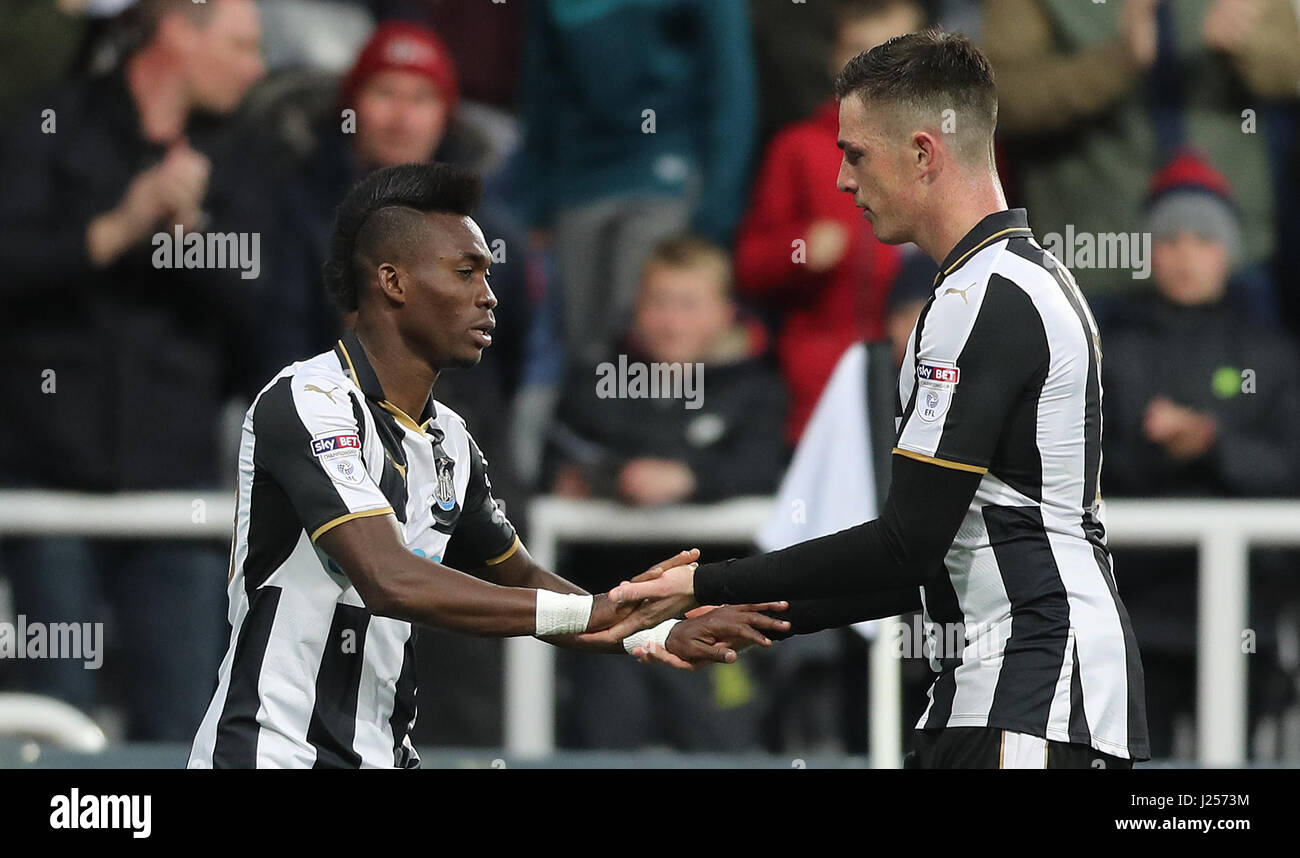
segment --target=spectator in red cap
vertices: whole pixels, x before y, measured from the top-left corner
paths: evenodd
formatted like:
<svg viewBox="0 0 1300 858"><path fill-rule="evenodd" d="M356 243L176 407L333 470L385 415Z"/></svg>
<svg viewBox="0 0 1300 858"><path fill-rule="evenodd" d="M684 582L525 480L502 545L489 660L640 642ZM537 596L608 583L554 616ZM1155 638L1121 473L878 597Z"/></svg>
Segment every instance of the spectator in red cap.
<svg viewBox="0 0 1300 858"><path fill-rule="evenodd" d="M1228 181L1198 152L1183 150L1153 178L1144 208L1145 230L1151 234L1154 295L1122 301L1111 325L1103 330L1104 450L1103 490L1105 495L1224 497L1300 495L1300 387L1295 346L1276 331L1253 322L1224 293L1242 242L1236 207ZM1120 549L1115 550L1117 574L1131 569L1123 584L1148 676L1148 712L1154 756L1185 756L1193 751L1174 737L1189 736L1194 699L1195 553ZM1259 653L1268 656L1276 609L1294 589L1294 571L1275 556L1260 556L1254 566L1251 627L1259 631ZM1275 660L1256 655L1253 694L1284 678Z"/></svg>
<svg viewBox="0 0 1300 858"><path fill-rule="evenodd" d="M378 26L340 85L340 106L355 110L366 122L357 124L356 157L361 164L370 168L428 160L445 133L458 99L457 75L448 50L431 30L406 22L386 22Z"/></svg>

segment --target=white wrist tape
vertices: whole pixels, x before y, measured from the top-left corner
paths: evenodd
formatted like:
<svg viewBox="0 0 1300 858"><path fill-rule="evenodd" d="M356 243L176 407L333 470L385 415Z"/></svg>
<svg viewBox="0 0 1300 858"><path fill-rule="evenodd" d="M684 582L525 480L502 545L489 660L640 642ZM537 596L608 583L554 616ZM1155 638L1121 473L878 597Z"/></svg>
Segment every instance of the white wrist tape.
<svg viewBox="0 0 1300 858"><path fill-rule="evenodd" d="M626 652L631 654L636 647L652 643L662 647L666 645L666 641L672 629L679 621L678 619L669 619L654 627L634 633L623 640L623 646Z"/></svg>
<svg viewBox="0 0 1300 858"><path fill-rule="evenodd" d="M536 597L535 622L535 635L542 636L579 634L585 631L589 622L593 607L594 597L589 595L564 594L546 590L538 590Z"/></svg>

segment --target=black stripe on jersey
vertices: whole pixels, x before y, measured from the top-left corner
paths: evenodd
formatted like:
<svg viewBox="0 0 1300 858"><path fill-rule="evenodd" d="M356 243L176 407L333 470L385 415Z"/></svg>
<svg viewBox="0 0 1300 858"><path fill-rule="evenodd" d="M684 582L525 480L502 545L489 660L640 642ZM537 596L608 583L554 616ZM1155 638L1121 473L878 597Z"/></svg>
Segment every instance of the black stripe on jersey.
<svg viewBox="0 0 1300 858"><path fill-rule="evenodd" d="M312 436L300 416L294 401L292 386L295 376L285 376L266 389L259 397L253 411L254 453L254 467L268 474L276 474L282 486L292 480L299 495L295 511L299 529L304 529L310 534L319 527L348 509L332 480L324 475L317 460L310 455ZM275 438L276 449L266 449L268 445L259 441L269 438ZM275 457L273 466L267 457Z"/></svg>
<svg viewBox="0 0 1300 858"><path fill-rule="evenodd" d="M365 449L367 425L365 419L365 415L360 402L357 396L349 391L348 396L351 405L354 419L357 425L357 429L359 440L361 444L361 449Z"/></svg>
<svg viewBox="0 0 1300 858"><path fill-rule="evenodd" d="M1068 734L1071 742L1086 745L1091 745L1091 732L1088 726L1085 712L1079 659L1077 649L1077 641L1072 648L1072 669L1070 693L1070 711L1068 723Z"/></svg>
<svg viewBox="0 0 1300 858"><path fill-rule="evenodd" d="M1145 687L1144 672L1140 659L1138 645L1129 614L1118 592L1111 568L1108 552L1094 545L1094 555L1116 605L1123 631L1126 660L1127 694L1127 719L1130 755L1139 759L1150 759L1150 748L1145 707Z"/></svg>
<svg viewBox="0 0 1300 858"><path fill-rule="evenodd" d="M1038 371L1031 377L1024 388L1023 398L1015 404L1001 435L993 461L996 466L996 477L1036 502L1042 501L1042 461L1037 442L1038 418L1038 403L1050 365L1050 349L1046 330L1041 317L1028 294L1009 280L999 275L992 275L985 300L986 308L991 297L994 301L991 310L994 314L989 319L990 327L1002 327L1001 336L1012 330L1016 339L1027 344L1026 352L1027 360L1041 360ZM1018 452L1023 458L1016 458Z"/></svg>
<svg viewBox="0 0 1300 858"><path fill-rule="evenodd" d="M340 603L335 607L329 633L324 644L321 664L317 675L315 701L306 738L316 748L317 754L313 768L360 768L361 757L353 748L360 681L364 663L365 638L371 615L365 608Z"/></svg>
<svg viewBox="0 0 1300 858"><path fill-rule="evenodd" d="M983 517L1010 607L1013 627L1004 647L1002 664L989 712L989 725L1024 731L1040 736L1045 735L1057 682L1065 662L1070 622L1068 598L1044 528L1041 510L1037 507L1006 507L989 505L983 508Z"/></svg>
<svg viewBox="0 0 1300 858"><path fill-rule="evenodd" d="M454 548L458 555L465 557L475 566L480 566L510 551L518 538L515 529L500 511L492 495L486 460L474 439L467 432L469 473L461 509L453 510L459 517L454 523L455 531L449 540L448 553ZM435 508L435 516L440 511Z"/></svg>
<svg viewBox="0 0 1300 858"><path fill-rule="evenodd" d="M955 625L964 623L964 615L951 580L951 574L934 575L924 586L926 615L938 628L938 646L945 647L949 636L945 630ZM951 714L956 690L955 670L964 660L963 652L947 653L941 649L938 661L939 674L930 690L931 703L925 728L945 728Z"/></svg>
<svg viewBox="0 0 1300 858"><path fill-rule="evenodd" d="M248 513L247 553L243 565L245 593L251 598L254 593L291 555L302 533L302 525L287 495L263 469L255 465L253 474Z"/></svg>
<svg viewBox="0 0 1300 858"><path fill-rule="evenodd" d="M1042 464L1037 442L1038 417L1037 403L1050 362L1048 340L1042 318L1029 295L1008 278L995 274L989 277L979 311L956 362L963 370L962 382L955 386L935 456L946 460L988 467L999 479L1036 502L1042 501ZM996 433L996 437L981 438L977 433Z"/></svg>
<svg viewBox="0 0 1300 858"><path fill-rule="evenodd" d="M407 520L408 485L406 481L398 470L396 465L386 451L379 482L379 487L384 496L389 500L398 521L405 524Z"/></svg>
<svg viewBox="0 0 1300 858"><path fill-rule="evenodd" d="M1045 269L1053 275L1078 319L1087 343L1089 361L1085 395L1085 422L1084 489L1082 507L1085 511L1091 509L1095 503L1101 460L1101 443L1102 421L1099 369L1100 359L1088 315L1081 303L1082 297L1076 286L1072 286L1072 277L1045 251L1026 239L1013 239L1006 245L1010 252Z"/></svg>
<svg viewBox="0 0 1300 858"><path fill-rule="evenodd" d="M381 491L389 501L398 520L404 524L407 519L408 485L407 480L403 475L409 464L402 443L404 432L390 413L371 401L367 400L367 405L375 423L377 438L385 454L379 484Z"/></svg>
<svg viewBox="0 0 1300 858"><path fill-rule="evenodd" d="M256 768L259 728L257 717L260 707L258 684L281 593L280 587L265 586L250 594L248 611L242 622L235 647L227 693L215 737L212 760L213 768Z"/></svg>
<svg viewBox="0 0 1300 858"><path fill-rule="evenodd" d="M416 717L416 654L415 645L419 627L412 625L411 634L404 647L402 667L396 685L393 710L389 720L389 725L394 741L394 766L404 769L413 763L407 756L404 740Z"/></svg>

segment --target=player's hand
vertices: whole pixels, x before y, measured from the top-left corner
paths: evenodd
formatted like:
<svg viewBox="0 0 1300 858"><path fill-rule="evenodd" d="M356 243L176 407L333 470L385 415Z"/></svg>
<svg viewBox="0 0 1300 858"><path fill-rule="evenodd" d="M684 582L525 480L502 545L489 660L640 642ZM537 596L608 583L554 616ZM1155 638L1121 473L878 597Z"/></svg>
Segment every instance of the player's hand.
<svg viewBox="0 0 1300 858"><path fill-rule="evenodd" d="M697 606L693 593L692 581L697 562L665 569L659 574L645 580L622 583L609 594L610 599L617 603L631 603L637 605L636 609L606 632L612 640L619 641L640 630L654 627L664 620L678 616Z"/></svg>
<svg viewBox="0 0 1300 858"><path fill-rule="evenodd" d="M635 603L618 603L608 598L608 594L598 594L594 598L586 632L577 635L580 640L589 640L594 643L608 642L610 640L621 640L621 638L613 638L607 631L633 613L637 606Z"/></svg>
<svg viewBox="0 0 1300 858"><path fill-rule="evenodd" d="M615 643L637 631L651 627L677 614L658 615L662 606L645 606L635 602L620 603L609 598L607 593L595 597L590 621L586 632L577 636L578 640L594 644ZM688 549L652 566L634 578L634 582L642 583L652 581L668 571L678 568L683 564L693 564L699 557L699 549Z"/></svg>
<svg viewBox="0 0 1300 858"><path fill-rule="evenodd" d="M789 630L789 622L769 616L765 612L788 610L788 603L783 601L747 605L699 608L689 612L688 618L673 627L664 645L649 644L635 648L632 654L644 663L662 663L679 669L694 670L712 663L731 663L737 660L740 651L750 646L771 646L772 642L763 632L777 632Z"/></svg>
<svg viewBox="0 0 1300 858"><path fill-rule="evenodd" d="M619 602L635 602L645 600L677 599L694 596L693 579L698 563L691 563L666 569L660 574L649 580L624 582L610 591L609 595L612 600ZM692 602L687 608L696 607Z"/></svg>

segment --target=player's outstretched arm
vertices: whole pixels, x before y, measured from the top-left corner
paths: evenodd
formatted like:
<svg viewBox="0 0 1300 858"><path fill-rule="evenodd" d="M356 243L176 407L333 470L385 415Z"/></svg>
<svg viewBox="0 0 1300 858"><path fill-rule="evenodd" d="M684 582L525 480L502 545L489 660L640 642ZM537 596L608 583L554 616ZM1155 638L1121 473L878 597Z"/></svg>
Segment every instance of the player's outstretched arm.
<svg viewBox="0 0 1300 858"><path fill-rule="evenodd" d="M810 634L859 622L904 614L922 607L918 587L906 587L893 590L872 591L842 597L766 603L754 605L697 608L687 613L687 620L677 625L664 643L653 641L641 643L636 634L624 642L637 644L631 653L644 663L660 663L683 669L695 670L707 661L732 661L727 649L737 652L750 645L768 646L797 634ZM726 621L727 612L744 613L754 611L768 612L752 625L754 630L762 629L767 635L742 634L731 637L728 630L714 628L710 621Z"/></svg>
<svg viewBox="0 0 1300 858"><path fill-rule="evenodd" d="M676 605L747 603L780 598L794 599L817 598L920 586L942 569L942 561L968 509L982 475L894 455L891 490L879 519L767 554L695 568L678 566L652 581L621 584L608 594L617 601L661 600Z"/></svg>
<svg viewBox="0 0 1300 858"><path fill-rule="evenodd" d="M479 576L505 586L528 587L562 593L586 595L586 591L569 581L537 564L521 544L511 556L501 563L475 571ZM649 609L638 615L637 606L628 605L622 617L627 634L616 637L604 630L596 630L595 625L587 634L573 635L546 636L541 639L560 647L594 652L623 653L622 637L660 623L659 612ZM631 580L638 582L654 579L668 569L694 563L699 557L699 549L687 549L654 565Z"/></svg>
<svg viewBox="0 0 1300 858"><path fill-rule="evenodd" d="M359 517L334 527L320 537L317 544L338 564L358 591L367 608L375 614L476 635L503 636L571 634L605 629L634 612L636 605L615 605L604 595L593 597L494 584L408 552L398 538L398 525L391 515Z"/></svg>
<svg viewBox="0 0 1300 858"><path fill-rule="evenodd" d="M786 601L751 605L729 606L707 614L702 611L683 622L670 621L660 634L649 628L637 632L635 628L645 623L657 624L664 606L647 605L640 618L630 615L623 620L631 630L625 639L606 632L590 632L579 635L547 636L542 639L557 646L583 651L615 653L630 652L641 661L658 661L682 669L694 670L711 663L728 663L735 660L738 652L749 646L771 646L769 634L782 635L788 631L790 623L767 614L790 609ZM475 571L476 575L504 586L530 587L558 592L585 595L583 589L537 564L521 544L512 555L501 563ZM692 564L699 558L699 549L689 549L654 565L631 580L637 582L652 580L673 567Z"/></svg>

